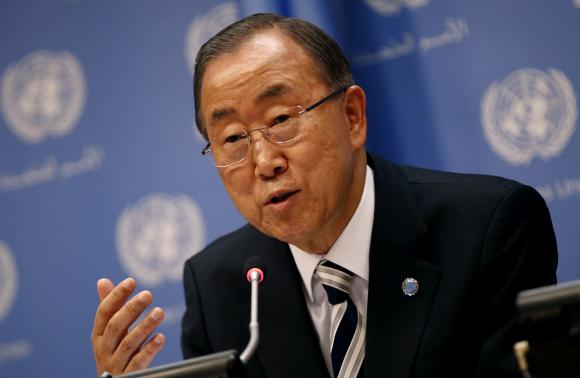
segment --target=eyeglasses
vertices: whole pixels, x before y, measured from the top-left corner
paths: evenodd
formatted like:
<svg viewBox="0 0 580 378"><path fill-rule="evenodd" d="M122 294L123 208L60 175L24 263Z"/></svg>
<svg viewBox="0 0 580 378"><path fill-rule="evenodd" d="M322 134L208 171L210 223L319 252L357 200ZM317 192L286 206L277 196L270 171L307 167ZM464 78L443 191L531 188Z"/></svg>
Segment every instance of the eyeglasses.
<svg viewBox="0 0 580 378"><path fill-rule="evenodd" d="M202 155L211 157L216 167L222 168L231 166L242 162L246 157L251 148L252 141L251 134L254 132L259 131L263 136L268 141L278 145L282 145L297 140L305 134L308 122L301 115L305 114L315 109L330 100L350 87L352 85L345 85L313 104L305 108L301 106L296 106L290 107L278 113L274 116L268 119L265 126L237 133L222 135L218 136L218 140L207 144L202 151Z"/></svg>

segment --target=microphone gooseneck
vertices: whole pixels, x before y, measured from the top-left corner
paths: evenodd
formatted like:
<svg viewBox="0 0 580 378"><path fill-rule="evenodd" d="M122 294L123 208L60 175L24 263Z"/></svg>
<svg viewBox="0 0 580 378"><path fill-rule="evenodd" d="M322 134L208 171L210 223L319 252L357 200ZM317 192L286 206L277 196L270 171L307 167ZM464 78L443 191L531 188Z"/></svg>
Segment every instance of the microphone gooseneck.
<svg viewBox="0 0 580 378"><path fill-rule="evenodd" d="M243 366L252 356L257 348L259 340L258 305L258 288L260 283L264 280L267 270L264 261L259 257L254 256L247 259L244 265L244 275L251 284L251 309L249 329L250 331L250 339L243 353L238 357L238 351L232 350L210 354L205 356L193 358L179 362L163 365L114 377L116 378L171 378L229 376L247 376L242 374ZM100 375L100 378L114 378L109 372L105 372Z"/></svg>
<svg viewBox="0 0 580 378"><path fill-rule="evenodd" d="M246 278L251 284L251 311L249 327L250 335L250 339L247 346L240 356L240 359L245 365L252 356L257 348L259 340L258 306L258 288L260 283L264 280L266 271L265 264L261 258L256 256L252 256L246 260L244 267L244 271Z"/></svg>

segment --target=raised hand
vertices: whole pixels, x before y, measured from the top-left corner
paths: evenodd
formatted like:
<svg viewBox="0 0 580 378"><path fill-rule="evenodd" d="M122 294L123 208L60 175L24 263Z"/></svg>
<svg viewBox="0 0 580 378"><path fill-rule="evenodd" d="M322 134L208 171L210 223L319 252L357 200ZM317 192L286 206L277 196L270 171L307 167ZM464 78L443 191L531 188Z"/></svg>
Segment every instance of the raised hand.
<svg viewBox="0 0 580 378"><path fill-rule="evenodd" d="M164 334L158 333L149 339L149 337L164 318L164 311L158 307L153 308L142 320L129 330L132 325L152 302L152 294L145 290L128 299L137 286L133 278L127 278L116 286L108 279L104 278L97 281L97 287L100 303L95 316L92 337L92 344L98 375L106 371L114 375L123 374L128 372L146 368L163 346L165 341Z"/></svg>

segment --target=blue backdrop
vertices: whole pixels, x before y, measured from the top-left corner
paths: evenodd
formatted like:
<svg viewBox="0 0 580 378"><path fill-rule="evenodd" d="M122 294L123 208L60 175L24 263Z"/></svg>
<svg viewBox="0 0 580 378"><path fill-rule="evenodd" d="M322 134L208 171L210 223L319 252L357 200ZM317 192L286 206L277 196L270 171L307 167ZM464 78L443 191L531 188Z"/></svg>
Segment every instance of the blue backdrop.
<svg viewBox="0 0 580 378"><path fill-rule="evenodd" d="M561 255L558 273L560 281L580 278L580 234L577 219L580 209L580 133L576 132L580 69L577 37L580 33L580 1L500 0L475 1L447 0L240 1L144 0L102 1L80 0L7 0L0 6L0 377L75 377L95 375L89 338L97 302L95 281L104 275L118 281L130 274L154 294L156 305L164 307L168 317L161 329L168 341L156 364L179 360L179 321L183 309L181 263L211 240L243 223L223 190L216 171L199 153L204 143L195 131L191 84L191 65L199 46L222 27L239 18L258 11L270 11L307 18L324 28L340 42L352 63L355 79L368 93L369 149L397 162L455 171L488 173L510 177L538 188L551 209Z"/></svg>

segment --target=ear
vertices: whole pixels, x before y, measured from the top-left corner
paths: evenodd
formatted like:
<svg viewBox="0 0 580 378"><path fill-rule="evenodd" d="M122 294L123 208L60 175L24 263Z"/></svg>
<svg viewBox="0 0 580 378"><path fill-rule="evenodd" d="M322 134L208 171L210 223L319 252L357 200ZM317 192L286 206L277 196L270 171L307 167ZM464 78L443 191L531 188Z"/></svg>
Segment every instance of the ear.
<svg viewBox="0 0 580 378"><path fill-rule="evenodd" d="M357 85L354 85L345 90L344 103L345 116L350 126L350 137L353 150L358 150L364 147L366 141L367 131L366 104L366 97L365 93L361 87Z"/></svg>

